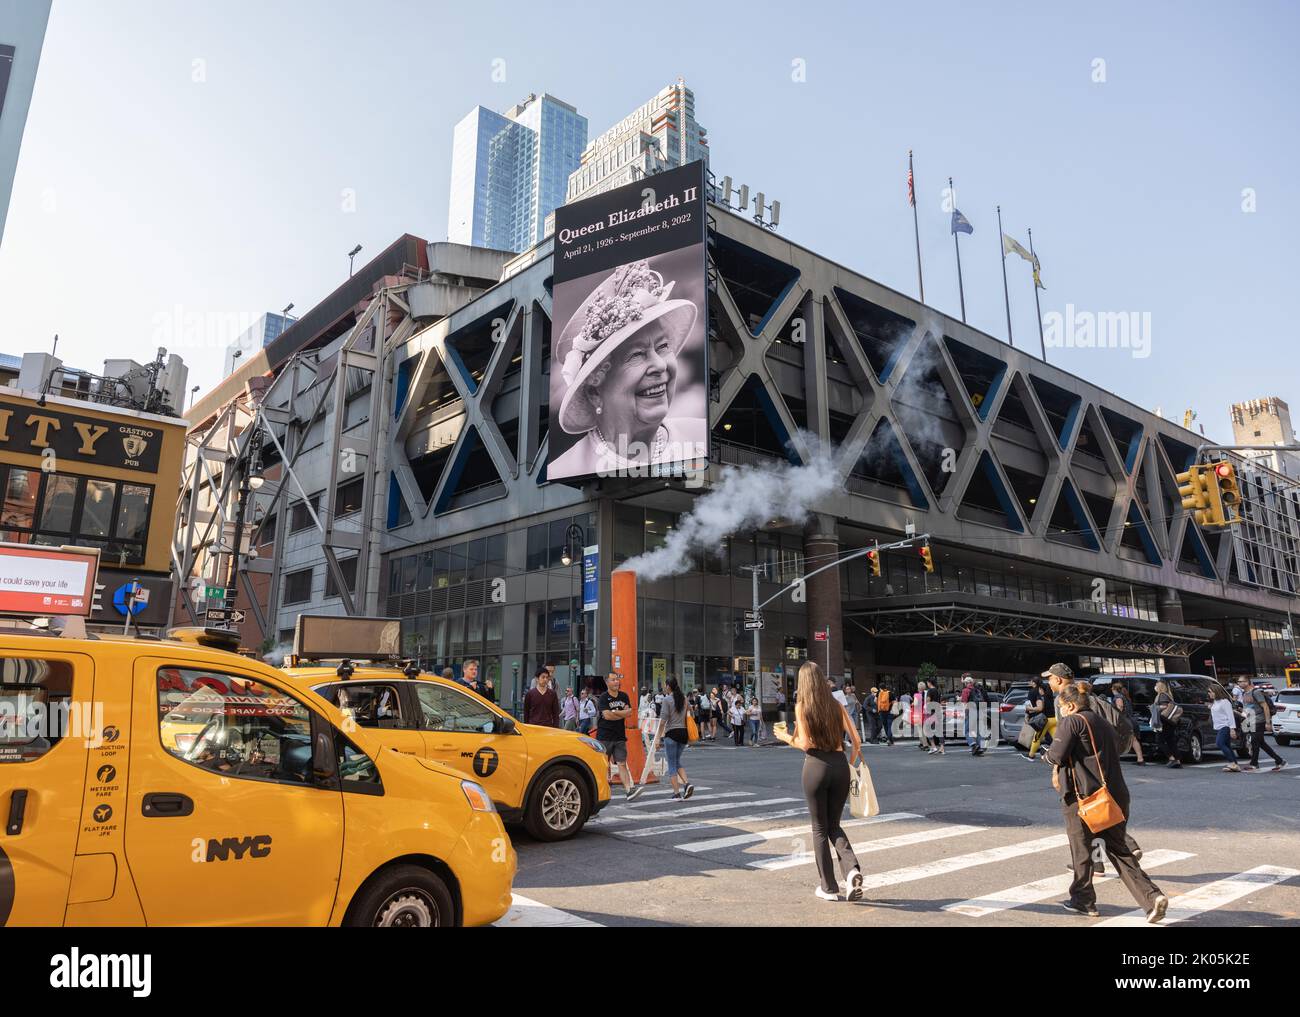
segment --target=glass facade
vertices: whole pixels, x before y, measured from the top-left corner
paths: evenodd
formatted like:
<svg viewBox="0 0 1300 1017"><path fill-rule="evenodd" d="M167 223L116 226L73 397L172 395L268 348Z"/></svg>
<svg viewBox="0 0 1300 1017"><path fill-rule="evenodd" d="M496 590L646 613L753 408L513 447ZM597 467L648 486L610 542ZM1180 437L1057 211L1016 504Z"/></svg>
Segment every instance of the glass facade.
<svg viewBox="0 0 1300 1017"><path fill-rule="evenodd" d="M451 242L520 252L543 240L545 217L564 201L568 176L578 166L587 137L587 121L573 109L548 95L533 96L504 115L478 106L459 123L454 131L448 234Z"/></svg>

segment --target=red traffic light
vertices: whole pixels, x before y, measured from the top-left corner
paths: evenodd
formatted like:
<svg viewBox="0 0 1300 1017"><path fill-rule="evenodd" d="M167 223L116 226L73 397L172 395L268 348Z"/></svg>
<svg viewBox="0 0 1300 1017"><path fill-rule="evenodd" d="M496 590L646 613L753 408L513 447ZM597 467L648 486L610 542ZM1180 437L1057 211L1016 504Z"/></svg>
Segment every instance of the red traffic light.
<svg viewBox="0 0 1300 1017"><path fill-rule="evenodd" d="M1232 476L1233 472L1233 468L1228 462L1221 462L1215 465L1215 469L1216 475L1221 478L1226 478Z"/></svg>

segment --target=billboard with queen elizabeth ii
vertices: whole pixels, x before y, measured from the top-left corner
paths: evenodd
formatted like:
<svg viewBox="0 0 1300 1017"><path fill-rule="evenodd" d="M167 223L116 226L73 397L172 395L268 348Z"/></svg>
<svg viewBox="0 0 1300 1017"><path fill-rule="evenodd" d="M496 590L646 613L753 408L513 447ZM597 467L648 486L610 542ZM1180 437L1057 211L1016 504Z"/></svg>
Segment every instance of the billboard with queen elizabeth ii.
<svg viewBox="0 0 1300 1017"><path fill-rule="evenodd" d="M704 168L700 161L639 180L556 210L547 478L679 476L704 467L708 456L708 404Z"/></svg>

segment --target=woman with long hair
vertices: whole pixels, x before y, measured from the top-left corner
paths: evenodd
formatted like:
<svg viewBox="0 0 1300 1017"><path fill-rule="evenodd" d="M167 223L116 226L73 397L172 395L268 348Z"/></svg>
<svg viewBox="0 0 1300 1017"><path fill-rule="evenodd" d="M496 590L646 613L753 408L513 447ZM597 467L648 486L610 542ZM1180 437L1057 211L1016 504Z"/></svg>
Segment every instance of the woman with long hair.
<svg viewBox="0 0 1300 1017"><path fill-rule="evenodd" d="M841 816L849 794L851 762L856 764L860 758L861 741L844 708L832 696L829 684L818 664L808 661L799 670L795 709L796 723L793 735L774 725L773 734L784 742L805 752L802 775L802 784L810 815L814 851L820 882L815 892L818 898L828 901L838 901L840 886L836 879L830 848L833 843L844 876L847 900L861 900L863 878L857 858L841 825ZM846 759L844 745L845 735L851 739L852 756Z"/></svg>
<svg viewBox="0 0 1300 1017"><path fill-rule="evenodd" d="M1119 681L1111 683L1112 702L1115 707L1128 721L1133 733L1130 746L1121 747L1121 755L1130 747L1135 753L1137 765L1145 765L1144 756L1140 740L1137 734L1137 722L1134 712L1130 694L1125 684Z"/></svg>
<svg viewBox="0 0 1300 1017"><path fill-rule="evenodd" d="M1154 688L1155 694L1150 713L1153 728L1157 726L1159 744L1166 755L1168 768L1181 768L1182 764L1179 755L1179 722L1170 716L1178 708L1168 682L1162 679L1156 682Z"/></svg>
<svg viewBox="0 0 1300 1017"><path fill-rule="evenodd" d="M1216 744L1228 763L1223 768L1224 772L1240 772L1233 740L1237 737L1236 720L1232 700L1220 686L1212 684L1209 691L1211 702L1211 718L1216 734Z"/></svg>
<svg viewBox="0 0 1300 1017"><path fill-rule="evenodd" d="M664 726L664 746L667 757L668 773L673 789L672 799L689 799L696 788L688 781L686 773L681 764L681 757L689 742L686 718L687 703L676 678L669 676L665 683L665 695L661 705L660 719Z"/></svg>

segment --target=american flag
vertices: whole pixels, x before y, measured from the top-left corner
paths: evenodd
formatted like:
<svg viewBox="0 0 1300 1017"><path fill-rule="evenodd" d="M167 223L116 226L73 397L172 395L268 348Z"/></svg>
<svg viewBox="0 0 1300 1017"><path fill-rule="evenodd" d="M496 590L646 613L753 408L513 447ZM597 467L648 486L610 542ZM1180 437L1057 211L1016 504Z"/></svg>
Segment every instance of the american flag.
<svg viewBox="0 0 1300 1017"><path fill-rule="evenodd" d="M912 167L909 164L909 168L907 180L907 186L909 206L915 207L914 182Z"/></svg>

